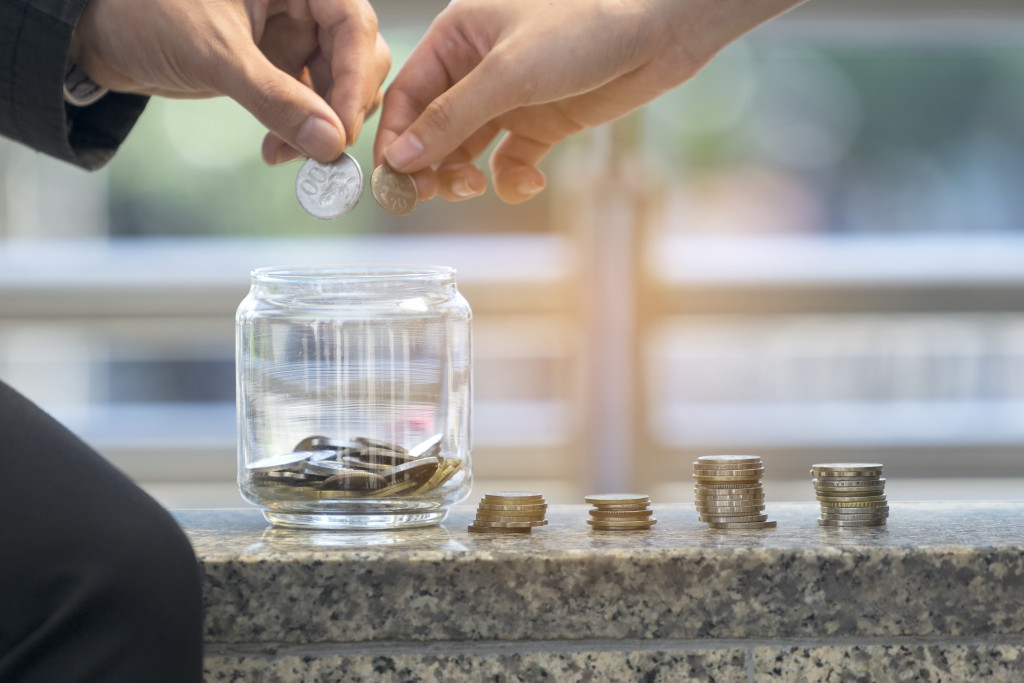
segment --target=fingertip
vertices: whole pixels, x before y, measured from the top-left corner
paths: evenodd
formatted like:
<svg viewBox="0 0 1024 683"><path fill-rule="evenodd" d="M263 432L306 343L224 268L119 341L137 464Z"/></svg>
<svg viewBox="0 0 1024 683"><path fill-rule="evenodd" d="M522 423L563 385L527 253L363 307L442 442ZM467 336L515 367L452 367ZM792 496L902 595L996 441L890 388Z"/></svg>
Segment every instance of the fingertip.
<svg viewBox="0 0 1024 683"><path fill-rule="evenodd" d="M411 169L424 152L424 146L418 137L413 133L407 131L384 148L384 156L390 166L398 171L407 172Z"/></svg>
<svg viewBox="0 0 1024 683"><path fill-rule="evenodd" d="M438 171L439 194L447 201L461 201L479 196L486 191L487 184L483 172L472 163L460 163L441 167Z"/></svg>
<svg viewBox="0 0 1024 683"><path fill-rule="evenodd" d="M435 197L437 193L437 178L436 173L430 168L412 174L412 176L417 188L418 198L421 201L426 201Z"/></svg>
<svg viewBox="0 0 1024 683"><path fill-rule="evenodd" d="M546 186L546 178L538 169L526 166L507 170L494 178L495 189L500 199L509 204L516 204L529 200L541 192Z"/></svg>
<svg viewBox="0 0 1024 683"><path fill-rule="evenodd" d="M305 155L323 163L330 163L339 157L345 148L345 139L344 132L330 122L317 115L312 115L303 123L296 136L295 142L298 147Z"/></svg>
<svg viewBox="0 0 1024 683"><path fill-rule="evenodd" d="M272 166L279 165L303 156L300 152L273 133L268 133L264 138L261 151L262 157L266 164Z"/></svg>

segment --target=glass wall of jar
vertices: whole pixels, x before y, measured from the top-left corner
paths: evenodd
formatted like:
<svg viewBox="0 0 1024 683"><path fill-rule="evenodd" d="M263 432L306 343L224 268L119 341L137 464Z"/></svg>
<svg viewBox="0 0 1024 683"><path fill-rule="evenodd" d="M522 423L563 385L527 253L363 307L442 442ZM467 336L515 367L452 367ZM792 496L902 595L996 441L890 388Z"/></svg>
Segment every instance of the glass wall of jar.
<svg viewBox="0 0 1024 683"><path fill-rule="evenodd" d="M439 523L452 505L466 497L472 484L470 461L472 384L470 307L457 289L454 270L445 266L263 267L252 272L252 288L237 312L238 483L243 498L261 508L268 522L282 526L353 529L421 526Z"/></svg>

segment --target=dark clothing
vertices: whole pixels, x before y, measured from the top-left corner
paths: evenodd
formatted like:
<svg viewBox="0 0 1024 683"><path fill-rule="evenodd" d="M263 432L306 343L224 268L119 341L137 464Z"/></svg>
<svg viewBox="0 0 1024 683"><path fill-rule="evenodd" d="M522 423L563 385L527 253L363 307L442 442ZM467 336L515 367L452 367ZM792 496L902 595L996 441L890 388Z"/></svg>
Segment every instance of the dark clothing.
<svg viewBox="0 0 1024 683"><path fill-rule="evenodd" d="M4 683L150 683L190 683L202 680L202 606L200 573L192 547L171 516L129 479L34 404L0 382L0 680ZM114 154L145 105L146 98L112 93L87 108L64 104L63 82L72 30L87 0L0 0L0 134L83 168L98 168Z"/></svg>
<svg viewBox="0 0 1024 683"><path fill-rule="evenodd" d="M200 573L192 548L171 516L130 480L35 405L0 382L0 680L5 683L140 682L185 683L202 680L202 606Z"/></svg>
<svg viewBox="0 0 1024 683"><path fill-rule="evenodd" d="M63 102L63 83L72 31L87 0L0 0L0 135L16 140L47 154L88 169L98 168L108 161L125 138L145 105L147 97L110 92L98 102L87 107L74 107Z"/></svg>

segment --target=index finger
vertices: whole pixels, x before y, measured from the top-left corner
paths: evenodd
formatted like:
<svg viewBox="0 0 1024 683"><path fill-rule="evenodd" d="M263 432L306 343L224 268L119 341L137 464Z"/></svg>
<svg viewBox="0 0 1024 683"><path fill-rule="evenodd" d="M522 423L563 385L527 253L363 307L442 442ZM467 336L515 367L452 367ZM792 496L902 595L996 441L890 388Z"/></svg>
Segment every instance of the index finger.
<svg viewBox="0 0 1024 683"><path fill-rule="evenodd" d="M377 18L371 6L363 0L309 0L309 10L318 27L318 38L321 50L329 62L333 82L329 92L329 103L341 119L350 140L357 134L365 115L372 107L381 84L390 67L390 54L379 35Z"/></svg>

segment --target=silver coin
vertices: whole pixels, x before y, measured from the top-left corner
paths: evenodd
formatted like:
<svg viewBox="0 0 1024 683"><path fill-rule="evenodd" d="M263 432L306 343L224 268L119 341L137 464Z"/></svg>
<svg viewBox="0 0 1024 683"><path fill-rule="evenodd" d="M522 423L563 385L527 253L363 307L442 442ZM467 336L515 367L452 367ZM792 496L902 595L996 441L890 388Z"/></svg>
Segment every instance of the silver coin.
<svg viewBox="0 0 1024 683"><path fill-rule="evenodd" d="M246 463L246 469L255 472L265 472L294 469L301 469L301 467L310 457L310 452L294 452L281 455L268 457L252 462Z"/></svg>
<svg viewBox="0 0 1024 683"><path fill-rule="evenodd" d="M343 153L339 158L329 164L324 164L310 158L301 166L296 179L296 196L303 209L312 216L325 220L338 218L350 212L357 204L361 196L363 187L363 174L359 165L349 154Z"/></svg>
<svg viewBox="0 0 1024 683"><path fill-rule="evenodd" d="M441 432L430 437L408 450L408 455L412 458L419 458L425 456L433 449L439 446L444 436Z"/></svg>
<svg viewBox="0 0 1024 683"><path fill-rule="evenodd" d="M399 216L406 215L412 212L416 206L418 197L416 185L410 175L395 171L386 164L382 164L375 169L371 176L371 191L378 204L387 212Z"/></svg>

